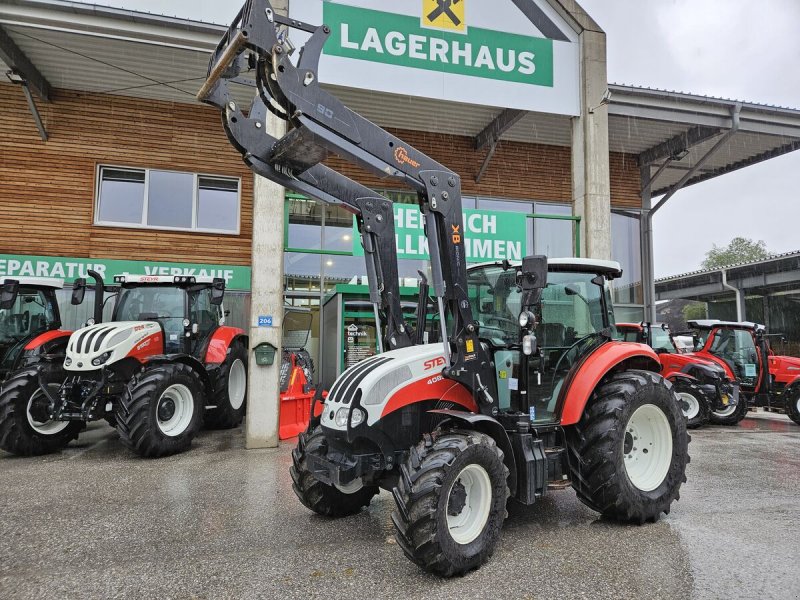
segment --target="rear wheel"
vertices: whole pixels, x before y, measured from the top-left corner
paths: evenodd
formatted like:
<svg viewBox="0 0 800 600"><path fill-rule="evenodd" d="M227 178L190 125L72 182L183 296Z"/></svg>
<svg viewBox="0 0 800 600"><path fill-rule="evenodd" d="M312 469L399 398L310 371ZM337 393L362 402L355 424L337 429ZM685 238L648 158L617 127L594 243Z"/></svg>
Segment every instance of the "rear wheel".
<svg viewBox="0 0 800 600"><path fill-rule="evenodd" d="M239 426L244 418L247 386L247 350L241 342L234 342L231 347L225 360L220 367L216 382L214 394L211 404L215 405L214 409L209 409L205 417L205 427L211 429L227 429Z"/></svg>
<svg viewBox="0 0 800 600"><path fill-rule="evenodd" d="M85 424L81 421L52 421L47 415L49 400L39 386L37 368L23 370L11 375L3 384L0 393L0 448L19 456L32 456L56 452L78 437ZM58 393L60 384L49 384L50 393Z"/></svg>
<svg viewBox="0 0 800 600"><path fill-rule="evenodd" d="M740 394L736 405L730 405L720 410L713 410L710 412L709 419L711 423L719 425L736 425L744 419L749 409L747 400L744 396Z"/></svg>
<svg viewBox="0 0 800 600"><path fill-rule="evenodd" d="M685 468L689 461L686 422L670 383L658 375L646 371L630 370L614 374L598 386L587 404L580 422L567 430L569 451L571 455L572 483L580 500L593 509L612 519L633 523L655 522L662 512L669 513L672 502L678 499L680 485L686 481Z"/></svg>
<svg viewBox="0 0 800 600"><path fill-rule="evenodd" d="M509 494L507 484L508 470L503 461L503 454L491 437L475 431L455 430L428 436L411 450L409 457L401 469L401 477L393 493L397 508L392 514L396 540L408 558L425 570L446 577L464 574L484 564L494 552L506 514L506 504Z"/></svg>
<svg viewBox="0 0 800 600"><path fill-rule="evenodd" d="M175 454L187 450L201 426L204 406L203 385L197 373L187 365L179 363L149 365L128 384L127 391L119 400L115 416L117 429L124 444L142 457L160 457Z"/></svg>
<svg viewBox="0 0 800 600"><path fill-rule="evenodd" d="M800 386L796 386L789 391L785 396L785 409L788 416L796 423L800 426Z"/></svg>
<svg viewBox="0 0 800 600"><path fill-rule="evenodd" d="M692 382L679 379L673 382L674 390L678 397L680 406L684 415L687 420L687 428L691 429L698 428L704 425L708 422L710 409L708 400L701 388Z"/></svg>
<svg viewBox="0 0 800 600"><path fill-rule="evenodd" d="M293 482L293 490L302 503L311 510L321 515L329 517L342 517L354 514L370 504L372 498L379 493L378 487L373 485L362 485L358 482L347 487L341 488L326 484L316 479L308 467L307 458L308 453L323 454L327 451L327 442L320 426L310 433L304 433L299 436L297 446L292 453L293 464L290 471Z"/></svg>

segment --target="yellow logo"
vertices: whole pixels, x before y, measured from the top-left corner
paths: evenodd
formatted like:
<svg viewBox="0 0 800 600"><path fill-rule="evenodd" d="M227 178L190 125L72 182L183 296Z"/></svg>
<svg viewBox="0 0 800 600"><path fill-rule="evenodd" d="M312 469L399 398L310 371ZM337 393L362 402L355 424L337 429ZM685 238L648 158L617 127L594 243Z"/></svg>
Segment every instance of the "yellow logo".
<svg viewBox="0 0 800 600"><path fill-rule="evenodd" d="M466 27L465 8L466 0L422 0L422 15L421 22L423 27L435 28L460 32L466 32Z"/></svg>
<svg viewBox="0 0 800 600"><path fill-rule="evenodd" d="M466 343L466 352L470 353L475 351L474 350L474 344L473 340L467 338Z"/></svg>

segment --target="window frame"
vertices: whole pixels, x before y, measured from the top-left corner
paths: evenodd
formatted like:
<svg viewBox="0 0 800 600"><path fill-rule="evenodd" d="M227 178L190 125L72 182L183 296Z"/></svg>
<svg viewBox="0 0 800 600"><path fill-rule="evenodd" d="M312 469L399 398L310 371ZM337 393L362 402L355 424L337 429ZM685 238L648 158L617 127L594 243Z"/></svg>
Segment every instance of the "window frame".
<svg viewBox="0 0 800 600"><path fill-rule="evenodd" d="M183 171L172 169L137 167L99 162L96 166L95 181L95 193L93 222L94 226L134 229L169 231L189 233L209 233L223 235L237 236L241 234L242 186L242 178L238 176L219 175L206 172L199 172ZM181 174L188 174L193 175L192 215L190 228L151 225L147 223L149 200L150 171L156 171ZM128 171L144 172L144 192L141 221L137 223L130 223L110 221L101 221L99 217L101 201L102 173L104 169L112 169ZM199 208L200 178L235 181L237 185L237 197L236 226L235 230L196 227Z"/></svg>

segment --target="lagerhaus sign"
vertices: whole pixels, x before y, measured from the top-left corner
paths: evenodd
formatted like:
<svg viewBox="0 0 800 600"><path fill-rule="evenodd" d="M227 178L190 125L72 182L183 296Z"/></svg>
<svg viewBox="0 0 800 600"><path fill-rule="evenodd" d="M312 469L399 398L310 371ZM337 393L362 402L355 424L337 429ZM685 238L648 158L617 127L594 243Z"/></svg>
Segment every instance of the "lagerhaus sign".
<svg viewBox="0 0 800 600"><path fill-rule="evenodd" d="M571 115L579 114L579 77L577 36L545 0L408 0L399 3L381 0L307 0L290 2L290 16L307 22L324 23L331 28L331 35L324 48L320 69L320 81L351 87L467 103L516 108Z"/></svg>

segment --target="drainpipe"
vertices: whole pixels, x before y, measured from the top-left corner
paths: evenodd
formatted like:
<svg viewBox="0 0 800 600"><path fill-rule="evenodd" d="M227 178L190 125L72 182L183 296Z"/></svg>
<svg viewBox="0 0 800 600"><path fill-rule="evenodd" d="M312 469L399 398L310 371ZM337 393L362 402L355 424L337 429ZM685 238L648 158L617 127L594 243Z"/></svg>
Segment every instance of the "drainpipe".
<svg viewBox="0 0 800 600"><path fill-rule="evenodd" d="M722 286L727 289L732 291L735 293L736 303L737 321L740 322L744 321L745 317L743 298L743 291L729 284L727 278L727 269L721 269L722 281Z"/></svg>

